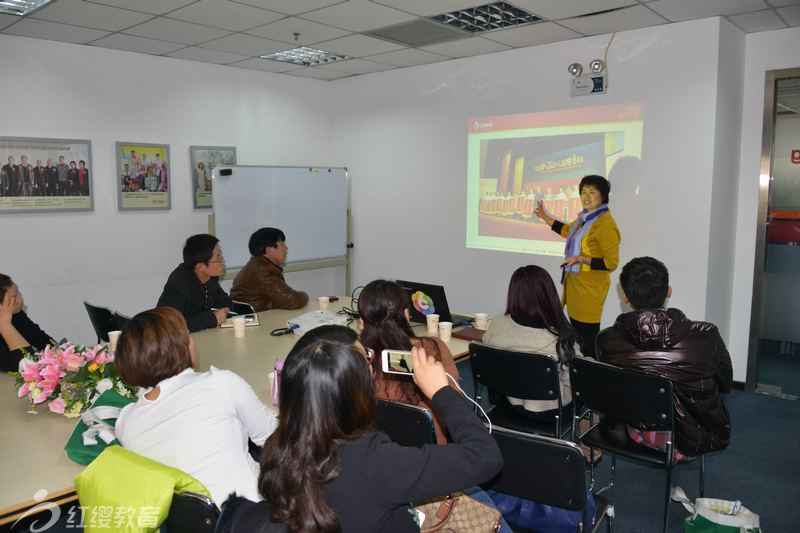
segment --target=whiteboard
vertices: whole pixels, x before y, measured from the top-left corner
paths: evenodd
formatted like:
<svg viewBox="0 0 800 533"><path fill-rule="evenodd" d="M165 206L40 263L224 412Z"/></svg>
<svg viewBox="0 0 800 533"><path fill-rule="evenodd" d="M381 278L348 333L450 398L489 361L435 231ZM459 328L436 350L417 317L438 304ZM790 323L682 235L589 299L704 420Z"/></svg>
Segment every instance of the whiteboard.
<svg viewBox="0 0 800 533"><path fill-rule="evenodd" d="M243 267L251 257L248 246L250 235L261 227L275 227L285 232L288 249L287 264L345 258L347 251L347 170L342 168L276 167L237 166L221 166L215 168L213 174L213 195L214 231L226 260L226 268L231 270Z"/></svg>

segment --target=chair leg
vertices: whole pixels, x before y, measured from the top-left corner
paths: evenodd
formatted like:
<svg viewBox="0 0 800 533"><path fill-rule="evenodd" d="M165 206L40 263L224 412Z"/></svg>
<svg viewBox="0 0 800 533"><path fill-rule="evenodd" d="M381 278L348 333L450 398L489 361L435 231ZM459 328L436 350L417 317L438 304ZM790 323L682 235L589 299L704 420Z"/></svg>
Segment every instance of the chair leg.
<svg viewBox="0 0 800 533"><path fill-rule="evenodd" d="M701 456L700 467L700 497L703 498L704 496L704 455Z"/></svg>
<svg viewBox="0 0 800 533"><path fill-rule="evenodd" d="M614 484L615 480L616 454L612 454L611 475L611 479L609 484L605 487L599 490L596 494L601 494L612 488ZM592 479L594 474L594 467L592 467ZM593 484L593 478L592 481Z"/></svg>
<svg viewBox="0 0 800 533"><path fill-rule="evenodd" d="M671 480L674 461L672 457L672 450L671 446L667 446L670 453L668 466L667 470L666 489L666 498L664 520L664 533L668 533L668 527L670 514L671 492Z"/></svg>

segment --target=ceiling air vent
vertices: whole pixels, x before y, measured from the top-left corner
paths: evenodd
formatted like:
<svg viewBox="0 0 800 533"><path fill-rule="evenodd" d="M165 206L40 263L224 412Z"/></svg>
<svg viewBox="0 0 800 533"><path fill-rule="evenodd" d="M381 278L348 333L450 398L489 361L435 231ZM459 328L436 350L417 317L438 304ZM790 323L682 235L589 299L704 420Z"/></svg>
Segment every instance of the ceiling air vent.
<svg viewBox="0 0 800 533"><path fill-rule="evenodd" d="M409 46L416 47L459 39L471 36L468 32L425 19L417 19L412 21L373 30L364 34Z"/></svg>

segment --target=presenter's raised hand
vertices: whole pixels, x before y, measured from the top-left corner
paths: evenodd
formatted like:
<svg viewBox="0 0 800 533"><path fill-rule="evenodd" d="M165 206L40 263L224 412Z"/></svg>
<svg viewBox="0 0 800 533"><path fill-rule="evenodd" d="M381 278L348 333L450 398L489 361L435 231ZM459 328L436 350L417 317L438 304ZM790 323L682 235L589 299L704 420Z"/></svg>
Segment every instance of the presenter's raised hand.
<svg viewBox="0 0 800 533"><path fill-rule="evenodd" d="M443 365L433 357L427 355L424 348L418 348L414 347L412 350L412 360L414 375L414 381L428 398L432 398L441 388L448 386L448 380Z"/></svg>
<svg viewBox="0 0 800 533"><path fill-rule="evenodd" d="M229 312L229 308L225 307L220 309L216 311L213 312L216 317L218 325L224 324L226 322L227 318L227 313Z"/></svg>
<svg viewBox="0 0 800 533"><path fill-rule="evenodd" d="M546 210L543 205L543 200L540 200L537 204L536 208L533 213L539 218L544 221L548 224L552 226L555 219L549 218Z"/></svg>

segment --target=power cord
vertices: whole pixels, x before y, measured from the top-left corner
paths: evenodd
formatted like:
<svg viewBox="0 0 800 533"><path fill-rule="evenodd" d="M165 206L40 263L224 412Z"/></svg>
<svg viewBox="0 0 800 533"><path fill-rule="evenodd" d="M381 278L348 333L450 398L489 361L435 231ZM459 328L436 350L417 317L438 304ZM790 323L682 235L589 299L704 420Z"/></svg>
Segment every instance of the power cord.
<svg viewBox="0 0 800 533"><path fill-rule="evenodd" d="M488 422L489 428L489 433L492 434L492 424L486 413L482 407L465 393L461 388L458 383L449 373L445 372L446 375L452 380L455 385L465 398L471 402L476 405Z"/></svg>

